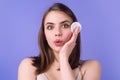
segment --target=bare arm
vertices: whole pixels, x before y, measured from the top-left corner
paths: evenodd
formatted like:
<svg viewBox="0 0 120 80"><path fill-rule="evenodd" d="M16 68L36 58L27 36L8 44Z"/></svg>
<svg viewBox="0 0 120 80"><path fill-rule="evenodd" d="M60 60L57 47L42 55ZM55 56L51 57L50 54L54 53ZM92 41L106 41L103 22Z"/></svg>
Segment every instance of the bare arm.
<svg viewBox="0 0 120 80"><path fill-rule="evenodd" d="M18 71L18 80L36 80L35 71L35 67L32 66L32 59L28 58L25 59L20 63Z"/></svg>
<svg viewBox="0 0 120 80"><path fill-rule="evenodd" d="M101 68L100 63L98 61L94 60L89 60L85 62L82 67L81 70L83 78L83 80L100 80Z"/></svg>
<svg viewBox="0 0 120 80"><path fill-rule="evenodd" d="M70 64L69 64L68 60L64 59L66 58L61 58L60 65L60 71L62 78L62 80L75 80L76 79L72 69L71 68Z"/></svg>

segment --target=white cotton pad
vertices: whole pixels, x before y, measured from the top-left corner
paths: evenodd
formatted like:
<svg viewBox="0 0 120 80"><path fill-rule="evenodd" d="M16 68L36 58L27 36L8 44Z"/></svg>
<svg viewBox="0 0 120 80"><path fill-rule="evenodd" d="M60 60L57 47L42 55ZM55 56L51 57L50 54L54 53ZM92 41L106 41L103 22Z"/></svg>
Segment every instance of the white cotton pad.
<svg viewBox="0 0 120 80"><path fill-rule="evenodd" d="M81 31L81 27L82 28L80 23L78 22L73 22L71 25L71 30L73 33L73 30L76 29L74 28L79 26L80 27L80 31L79 32Z"/></svg>

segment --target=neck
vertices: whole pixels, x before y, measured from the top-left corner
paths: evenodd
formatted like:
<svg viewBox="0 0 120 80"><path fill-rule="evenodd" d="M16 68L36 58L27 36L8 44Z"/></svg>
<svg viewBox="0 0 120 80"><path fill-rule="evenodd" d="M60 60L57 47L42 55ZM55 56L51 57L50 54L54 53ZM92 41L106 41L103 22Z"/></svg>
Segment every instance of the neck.
<svg viewBox="0 0 120 80"><path fill-rule="evenodd" d="M54 51L55 59L56 62L59 63L59 52Z"/></svg>
<svg viewBox="0 0 120 80"><path fill-rule="evenodd" d="M55 57L52 67L53 65L53 68L57 70L58 72L60 68L59 59L59 52L54 52Z"/></svg>

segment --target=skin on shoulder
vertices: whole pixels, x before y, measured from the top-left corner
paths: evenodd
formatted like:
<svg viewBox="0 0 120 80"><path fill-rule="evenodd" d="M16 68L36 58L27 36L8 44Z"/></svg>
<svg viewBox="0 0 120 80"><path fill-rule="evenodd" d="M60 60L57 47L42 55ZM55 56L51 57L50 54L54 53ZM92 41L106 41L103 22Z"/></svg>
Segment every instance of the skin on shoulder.
<svg viewBox="0 0 120 80"><path fill-rule="evenodd" d="M88 60L84 61L83 65L82 63L81 71L83 79L84 80L100 80L101 68L101 67L100 63L96 60Z"/></svg>
<svg viewBox="0 0 120 80"><path fill-rule="evenodd" d="M36 77L35 72L36 68L32 65L32 58L26 58L22 60L19 66L18 71L18 80L36 80Z"/></svg>

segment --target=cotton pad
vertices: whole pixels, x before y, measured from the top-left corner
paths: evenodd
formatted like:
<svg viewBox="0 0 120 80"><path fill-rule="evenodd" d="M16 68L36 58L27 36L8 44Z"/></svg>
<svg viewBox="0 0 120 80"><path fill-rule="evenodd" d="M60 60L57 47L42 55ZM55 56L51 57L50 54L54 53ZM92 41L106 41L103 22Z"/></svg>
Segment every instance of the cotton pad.
<svg viewBox="0 0 120 80"><path fill-rule="evenodd" d="M72 30L72 33L75 28L76 27L80 27L80 31L79 32L81 31L81 27L82 28L80 23L78 22L73 22L71 25L71 32Z"/></svg>

